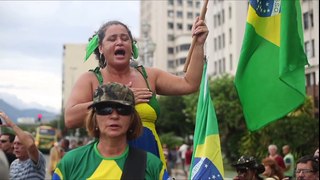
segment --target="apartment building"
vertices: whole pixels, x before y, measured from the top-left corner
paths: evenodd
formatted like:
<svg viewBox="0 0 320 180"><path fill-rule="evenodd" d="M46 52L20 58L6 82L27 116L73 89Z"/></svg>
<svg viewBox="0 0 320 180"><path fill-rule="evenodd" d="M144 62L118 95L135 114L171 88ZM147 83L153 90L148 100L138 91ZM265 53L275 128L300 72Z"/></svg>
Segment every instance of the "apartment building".
<svg viewBox="0 0 320 180"><path fill-rule="evenodd" d="M62 85L62 110L63 112L68 98L69 98L70 94L75 82L76 82L80 75L89 70L89 69L93 69L98 66L98 61L96 60L94 55L91 55L88 60L84 63L84 59L86 51L86 44L75 44L69 43L63 45L63 54Z"/></svg>
<svg viewBox="0 0 320 180"><path fill-rule="evenodd" d="M307 94L313 97L313 99L315 106L315 117L319 117L319 0L301 0L302 15L303 23L304 37L304 41L305 51L308 58L308 61L310 65L306 67L306 86Z"/></svg>
<svg viewBox="0 0 320 180"><path fill-rule="evenodd" d="M151 52L147 57L143 54L140 56L143 65L156 67L174 74L182 74L186 58L192 39L191 34L191 30L195 17L200 15L202 0L173 0L161 1L153 0L151 1L140 1L141 5L140 13L141 19L140 18L141 26L141 40L142 40L140 48L142 53L146 52ZM154 48L153 52L149 51L150 47L148 41L154 42L154 46L150 48Z"/></svg>

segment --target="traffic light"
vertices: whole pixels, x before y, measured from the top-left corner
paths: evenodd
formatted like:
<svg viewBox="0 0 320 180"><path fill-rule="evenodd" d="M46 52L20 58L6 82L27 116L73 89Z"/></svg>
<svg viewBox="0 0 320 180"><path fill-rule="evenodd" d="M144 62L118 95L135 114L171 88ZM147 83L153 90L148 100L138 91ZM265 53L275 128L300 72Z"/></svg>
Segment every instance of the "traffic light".
<svg viewBox="0 0 320 180"><path fill-rule="evenodd" d="M38 122L41 122L42 118L42 114L38 114Z"/></svg>

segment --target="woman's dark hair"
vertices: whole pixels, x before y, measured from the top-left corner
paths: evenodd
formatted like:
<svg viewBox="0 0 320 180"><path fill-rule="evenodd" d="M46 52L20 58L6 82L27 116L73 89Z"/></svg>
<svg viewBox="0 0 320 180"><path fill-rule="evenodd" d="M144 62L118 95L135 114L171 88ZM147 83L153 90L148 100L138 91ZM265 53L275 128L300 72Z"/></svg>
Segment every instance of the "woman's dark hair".
<svg viewBox="0 0 320 180"><path fill-rule="evenodd" d="M90 39L89 37L89 41L91 40L93 36L97 34L98 36L99 41L99 45L101 45L103 40L105 36L105 32L110 26L115 25L120 25L124 27L125 27L132 42L134 42L134 40L131 32L128 27L128 26L123 23L119 21L110 21L104 24L99 28L98 32L94 34ZM104 56L101 56L99 50L98 46L94 51L94 53L96 56L96 58L99 62L99 66L100 68L104 68L106 65L105 59Z"/></svg>

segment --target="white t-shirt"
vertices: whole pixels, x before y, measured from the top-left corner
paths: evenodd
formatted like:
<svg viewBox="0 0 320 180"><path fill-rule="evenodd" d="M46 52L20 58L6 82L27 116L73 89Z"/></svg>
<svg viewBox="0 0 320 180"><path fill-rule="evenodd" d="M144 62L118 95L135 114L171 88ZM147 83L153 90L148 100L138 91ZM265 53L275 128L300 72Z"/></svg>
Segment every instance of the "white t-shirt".
<svg viewBox="0 0 320 180"><path fill-rule="evenodd" d="M188 148L188 145L184 144L182 144L179 149L180 155L181 153L181 158L184 159L185 159L185 155Z"/></svg>

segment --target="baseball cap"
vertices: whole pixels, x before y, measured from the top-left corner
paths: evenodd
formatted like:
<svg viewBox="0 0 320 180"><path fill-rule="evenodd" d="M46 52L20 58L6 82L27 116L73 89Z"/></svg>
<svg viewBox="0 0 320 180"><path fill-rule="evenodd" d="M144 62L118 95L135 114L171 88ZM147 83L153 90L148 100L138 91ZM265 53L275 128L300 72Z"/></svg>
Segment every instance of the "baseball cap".
<svg viewBox="0 0 320 180"><path fill-rule="evenodd" d="M98 86L94 93L93 98L93 103L87 108L95 107L102 104L113 104L115 103L124 105L134 107L135 103L134 94L128 87L122 84L114 82Z"/></svg>

